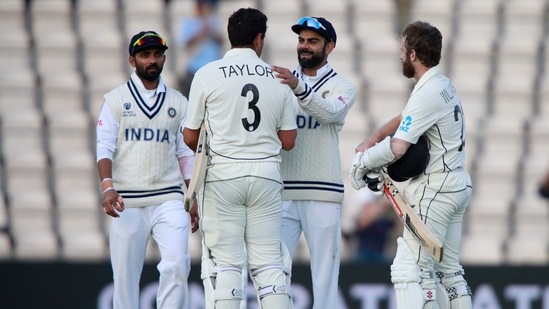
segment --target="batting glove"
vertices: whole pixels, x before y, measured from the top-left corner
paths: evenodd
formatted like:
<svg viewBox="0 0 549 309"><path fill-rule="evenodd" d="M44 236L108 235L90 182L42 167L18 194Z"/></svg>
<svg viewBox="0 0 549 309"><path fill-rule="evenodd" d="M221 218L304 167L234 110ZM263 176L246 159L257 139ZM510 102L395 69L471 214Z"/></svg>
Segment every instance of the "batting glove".
<svg viewBox="0 0 549 309"><path fill-rule="evenodd" d="M364 177L364 181L365 181L369 190L377 197L381 197L383 193L382 194L383 182L383 177L380 172L380 168L376 170L372 170L367 172Z"/></svg>
<svg viewBox="0 0 549 309"><path fill-rule="evenodd" d="M362 164L362 156L365 154L362 152L357 152L352 162L349 173L350 183L354 189L358 190L366 186L366 183L364 179L365 176L368 171Z"/></svg>

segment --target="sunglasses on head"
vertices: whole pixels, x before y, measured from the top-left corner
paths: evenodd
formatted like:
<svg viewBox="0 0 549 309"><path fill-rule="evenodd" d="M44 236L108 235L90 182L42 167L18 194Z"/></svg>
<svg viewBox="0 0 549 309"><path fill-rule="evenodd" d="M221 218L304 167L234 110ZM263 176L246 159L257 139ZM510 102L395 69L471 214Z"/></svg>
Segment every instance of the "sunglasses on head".
<svg viewBox="0 0 549 309"><path fill-rule="evenodd" d="M327 30L316 18L310 17L303 17L298 20L297 24L302 26L306 26L314 28L318 30L319 29Z"/></svg>
<svg viewBox="0 0 549 309"><path fill-rule="evenodd" d="M161 45L165 46L167 42L163 38L156 34L151 33L147 33L142 36L133 43L133 47L136 47L141 46L145 44L149 44L152 43Z"/></svg>

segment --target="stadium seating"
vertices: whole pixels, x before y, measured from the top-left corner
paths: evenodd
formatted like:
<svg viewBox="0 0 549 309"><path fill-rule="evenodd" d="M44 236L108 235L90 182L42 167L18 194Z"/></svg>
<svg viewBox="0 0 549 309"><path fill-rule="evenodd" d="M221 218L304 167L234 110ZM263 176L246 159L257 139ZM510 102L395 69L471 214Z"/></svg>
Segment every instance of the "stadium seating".
<svg viewBox="0 0 549 309"><path fill-rule="evenodd" d="M348 193L348 170L355 146L375 128L400 112L414 83L402 77L400 59L400 29L405 22L418 19L429 21L441 30L444 38L442 68L454 81L465 110L467 125L467 167L473 176L474 194L465 218L462 255L464 264L541 264L549 262L549 205L536 194L540 180L549 169L549 50L546 15L549 0L411 0L407 1L367 0L219 0L219 12L223 23L239 7L258 7L270 18L263 58L271 63L292 68L296 65L296 37L289 27L302 15L326 16L338 30L338 44L329 59L333 67L356 84L358 91L356 102L341 133L341 163ZM106 91L126 81L132 69L127 62L127 43L131 35L142 30L155 30L168 38L168 58L163 75L174 88L188 58L180 42L181 21L194 13L194 0L1 0L0 5L0 107L0 259L92 260L108 258L108 238L109 218L101 212L98 178L95 166L95 123ZM200 234L195 232L190 239L192 259L200 259ZM151 240L147 259L158 259L158 249ZM297 259L308 259L305 249ZM226 32L224 23L219 32Z"/></svg>

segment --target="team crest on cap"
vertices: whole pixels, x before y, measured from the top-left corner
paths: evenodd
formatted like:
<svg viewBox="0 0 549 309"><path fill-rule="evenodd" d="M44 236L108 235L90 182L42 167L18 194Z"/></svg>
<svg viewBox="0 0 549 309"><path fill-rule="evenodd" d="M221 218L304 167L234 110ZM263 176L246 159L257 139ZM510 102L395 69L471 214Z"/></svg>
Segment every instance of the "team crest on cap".
<svg viewBox="0 0 549 309"><path fill-rule="evenodd" d="M176 115L177 114L175 109L172 107L171 106L168 110L168 115L172 118L174 118Z"/></svg>

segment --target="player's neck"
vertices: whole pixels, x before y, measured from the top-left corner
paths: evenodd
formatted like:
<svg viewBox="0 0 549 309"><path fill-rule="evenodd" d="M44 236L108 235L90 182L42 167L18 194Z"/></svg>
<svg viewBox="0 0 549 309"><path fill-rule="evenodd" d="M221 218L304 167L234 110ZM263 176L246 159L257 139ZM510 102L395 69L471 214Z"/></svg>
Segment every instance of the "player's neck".
<svg viewBox="0 0 549 309"><path fill-rule="evenodd" d="M302 70L303 74L310 77L314 77L317 76L318 71L324 67L327 63L327 60L324 60L323 62L316 66L311 68L302 68Z"/></svg>
<svg viewBox="0 0 549 309"><path fill-rule="evenodd" d="M153 90L157 88L159 83L159 79L153 80L155 81L150 81L143 79L141 79L142 82L145 89L149 90Z"/></svg>
<svg viewBox="0 0 549 309"><path fill-rule="evenodd" d="M416 81L416 82L420 80L423 75L431 68L423 66L418 66L416 69L416 74L415 72L414 78Z"/></svg>
<svg viewBox="0 0 549 309"><path fill-rule="evenodd" d="M317 75L318 69L319 68L309 68L307 69L303 68L303 70L302 70L304 75L311 77L315 77Z"/></svg>

